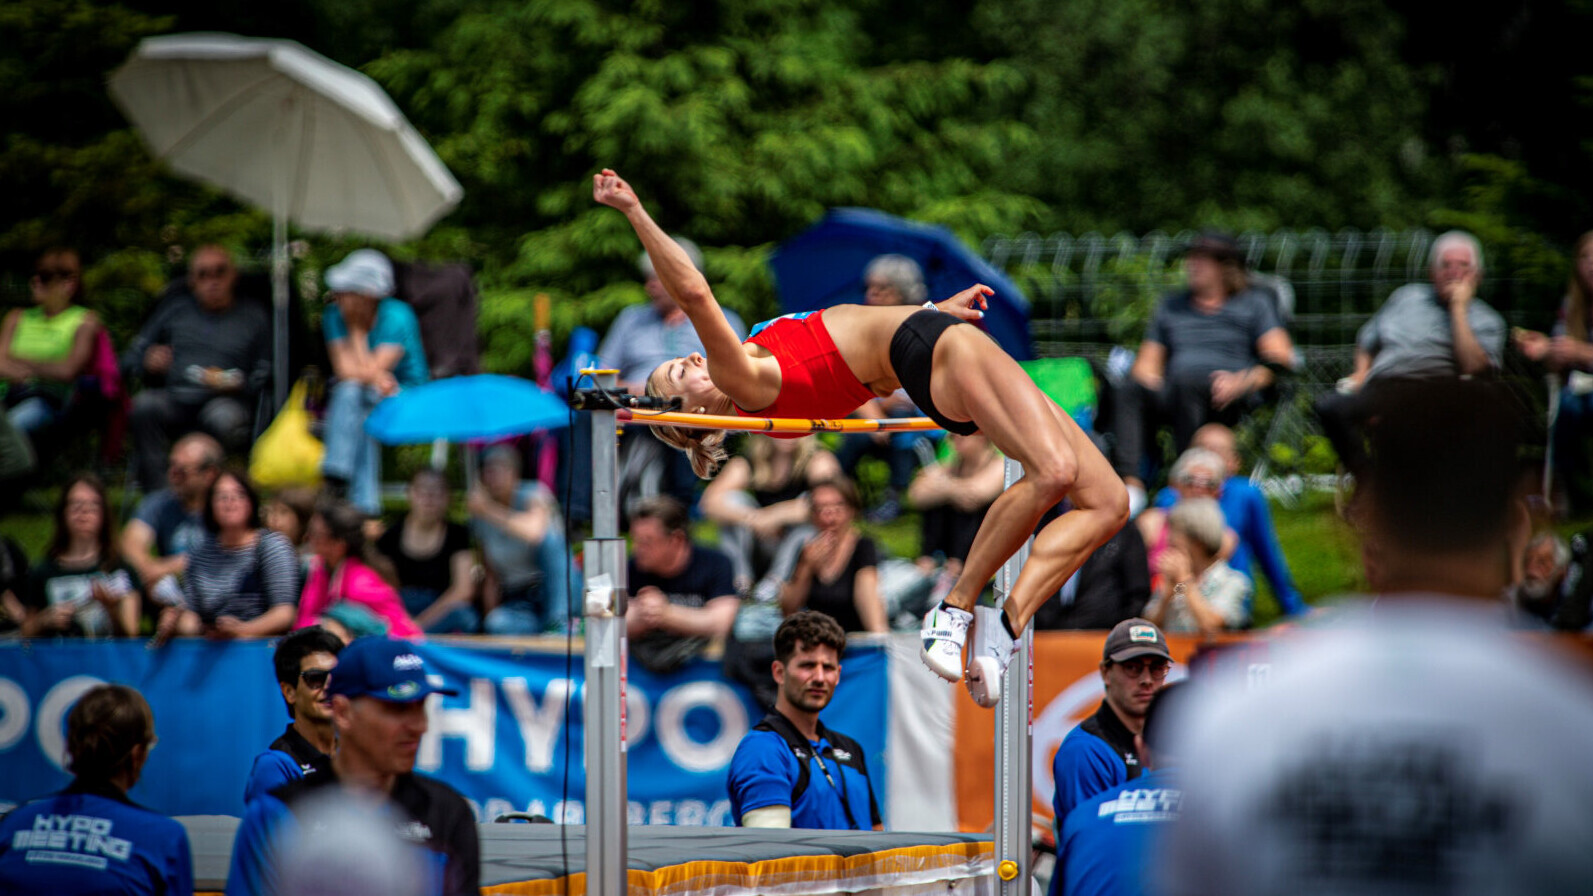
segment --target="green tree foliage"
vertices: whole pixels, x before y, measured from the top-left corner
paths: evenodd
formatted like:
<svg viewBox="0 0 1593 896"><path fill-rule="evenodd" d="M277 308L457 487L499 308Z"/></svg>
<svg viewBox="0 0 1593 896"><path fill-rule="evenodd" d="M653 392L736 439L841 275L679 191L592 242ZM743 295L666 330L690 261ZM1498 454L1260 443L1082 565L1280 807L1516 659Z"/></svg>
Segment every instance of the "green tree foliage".
<svg viewBox="0 0 1593 896"><path fill-rule="evenodd" d="M1487 12L1489 23L1522 25L1498 38L1466 37L1476 54L1447 52L1466 21L1406 0L1219 0L1193 5L1157 0L919 0L714 0L690 5L651 0L287 0L271 7L178 0L17 0L0 8L0 111L8 122L0 168L10 213L0 225L0 283L14 302L30 254L47 243L75 243L97 260L89 284L129 308L111 319L136 321L140 303L172 270L171 247L218 239L263 255L269 228L265 215L161 172L105 97L104 78L145 34L204 29L293 38L381 82L467 189L461 208L397 255L469 259L481 270L489 367L523 371L536 292L554 296L556 342L579 323L603 329L620 306L642 300L634 239L621 217L590 202L590 174L609 165L631 179L665 226L706 246L710 278L726 303L754 320L777 308L765 261L772 248L834 206L863 205L949 226L972 245L995 233L1203 227L1396 227L1470 221L1519 235L1544 232L1546 202L1587 162L1589 131L1571 112L1593 96L1580 56L1560 51L1590 13L1584 0L1555 11ZM1569 148L1547 151L1553 124L1530 129L1531 143L1514 145L1503 131L1526 120L1527 103L1468 128L1455 85L1482 89L1499 58L1530 68L1536 52L1553 81L1542 88L1565 105ZM314 237L298 273L313 288L317 270L358 242ZM1506 167L1461 167L1456 146L1477 148ZM1525 264L1553 266L1529 239L1513 239ZM1538 237L1540 243L1563 246L1575 232Z"/></svg>

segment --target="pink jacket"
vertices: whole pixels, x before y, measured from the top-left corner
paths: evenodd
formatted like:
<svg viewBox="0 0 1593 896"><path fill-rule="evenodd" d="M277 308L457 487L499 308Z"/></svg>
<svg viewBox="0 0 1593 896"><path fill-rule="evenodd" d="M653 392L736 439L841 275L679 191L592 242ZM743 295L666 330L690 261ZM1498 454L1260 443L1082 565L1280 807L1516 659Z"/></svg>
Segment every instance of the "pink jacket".
<svg viewBox="0 0 1593 896"><path fill-rule="evenodd" d="M388 584L371 568L354 558L347 558L329 575L319 558L314 558L299 604L299 612L295 628L301 628L316 624L324 612L339 601L347 601L362 606L387 623L390 637L416 639L423 636L423 631L408 614L394 588Z"/></svg>

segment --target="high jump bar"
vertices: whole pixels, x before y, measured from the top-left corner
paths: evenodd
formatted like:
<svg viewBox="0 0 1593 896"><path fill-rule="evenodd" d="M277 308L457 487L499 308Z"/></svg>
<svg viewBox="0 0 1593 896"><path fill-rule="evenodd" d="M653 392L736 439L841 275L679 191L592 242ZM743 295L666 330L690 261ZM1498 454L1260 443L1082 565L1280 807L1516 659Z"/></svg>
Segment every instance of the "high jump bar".
<svg viewBox="0 0 1593 896"><path fill-rule="evenodd" d="M653 412L639 411L620 412L619 416L622 421L651 426L676 426L686 428L757 432L800 433L838 432L889 432L941 430L941 426L929 417L875 419L857 418L838 419L768 418L700 414L668 411Z"/></svg>

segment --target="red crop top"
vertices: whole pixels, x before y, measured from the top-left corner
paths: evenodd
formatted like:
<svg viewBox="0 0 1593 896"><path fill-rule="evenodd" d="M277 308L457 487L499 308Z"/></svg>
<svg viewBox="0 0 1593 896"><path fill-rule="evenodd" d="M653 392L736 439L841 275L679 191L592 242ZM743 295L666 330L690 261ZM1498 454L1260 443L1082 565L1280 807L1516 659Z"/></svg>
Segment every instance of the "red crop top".
<svg viewBox="0 0 1593 896"><path fill-rule="evenodd" d="M782 378L780 394L772 404L755 412L736 407L740 415L767 418L832 419L844 418L876 395L857 379L841 357L822 319L821 310L777 318L758 329L746 341L768 349L779 364Z"/></svg>

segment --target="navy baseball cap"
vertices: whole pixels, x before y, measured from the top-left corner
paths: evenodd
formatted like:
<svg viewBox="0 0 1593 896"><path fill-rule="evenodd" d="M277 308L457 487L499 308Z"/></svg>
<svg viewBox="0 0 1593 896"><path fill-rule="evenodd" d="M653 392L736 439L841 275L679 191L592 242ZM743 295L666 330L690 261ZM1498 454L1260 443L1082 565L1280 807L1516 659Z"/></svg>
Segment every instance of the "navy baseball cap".
<svg viewBox="0 0 1593 896"><path fill-rule="evenodd" d="M456 696L459 691L431 684L427 678L424 662L411 643L378 635L359 638L348 644L338 656L338 664L331 674L328 686L328 696L370 697L390 702L411 703L434 693Z"/></svg>

